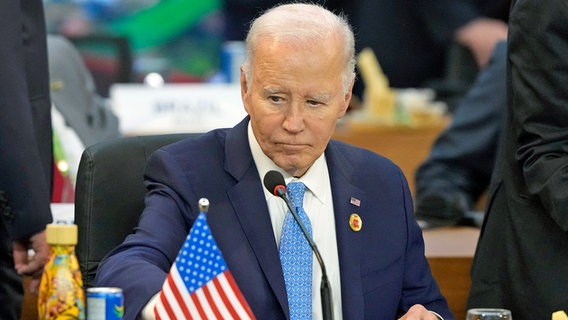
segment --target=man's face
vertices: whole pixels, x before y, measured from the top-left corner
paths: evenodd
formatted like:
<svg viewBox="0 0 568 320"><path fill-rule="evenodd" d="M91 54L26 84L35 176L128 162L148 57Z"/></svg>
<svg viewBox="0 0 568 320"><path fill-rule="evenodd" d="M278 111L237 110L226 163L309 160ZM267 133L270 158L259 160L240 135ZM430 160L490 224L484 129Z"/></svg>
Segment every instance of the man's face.
<svg viewBox="0 0 568 320"><path fill-rule="evenodd" d="M342 88L343 63L342 50L336 45L329 47L303 44L294 46L276 41L260 41L254 59L251 79L246 79L241 69L241 94L246 111L250 116L252 129L260 146L264 152L274 163L294 176L301 177L324 151L333 133L337 120L345 114L351 97L352 82L347 94Z"/></svg>

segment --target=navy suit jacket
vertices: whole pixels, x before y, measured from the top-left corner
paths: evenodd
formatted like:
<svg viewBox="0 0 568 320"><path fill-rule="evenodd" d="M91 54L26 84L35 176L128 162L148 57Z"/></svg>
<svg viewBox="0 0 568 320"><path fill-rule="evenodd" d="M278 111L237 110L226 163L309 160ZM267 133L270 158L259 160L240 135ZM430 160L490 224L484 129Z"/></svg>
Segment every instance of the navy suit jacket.
<svg viewBox="0 0 568 320"><path fill-rule="evenodd" d="M233 129L214 130L196 139L187 139L162 148L151 155L146 172L147 197L145 209L135 233L131 235L105 258L98 269L96 280L97 286L118 286L124 289L126 319L135 318L150 298L160 290L168 272L198 212L198 200L203 197L208 198L211 203L207 219L214 237L232 274L256 317L260 319L284 319L289 317L285 286L277 246L273 232L263 187L250 151L247 136L248 117ZM340 266L343 313L344 319L394 319L418 302L449 319L453 318L429 268L424 252L422 233L414 220L411 196L402 172L390 161L371 152L332 140L325 151L332 188ZM362 231L356 232L349 227L349 215L356 212L363 220ZM361 200L360 207L350 203L351 196Z"/></svg>

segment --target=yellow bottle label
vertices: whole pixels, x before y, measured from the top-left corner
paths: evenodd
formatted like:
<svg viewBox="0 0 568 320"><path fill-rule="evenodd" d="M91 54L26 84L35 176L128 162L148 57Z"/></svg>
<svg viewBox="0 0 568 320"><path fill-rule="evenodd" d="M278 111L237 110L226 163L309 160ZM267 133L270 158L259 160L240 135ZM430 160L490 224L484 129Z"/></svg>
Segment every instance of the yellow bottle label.
<svg viewBox="0 0 568 320"><path fill-rule="evenodd" d="M51 250L51 256L49 261L46 265L41 279L38 300L38 312L40 320L61 319L85 319L85 298L79 265L75 255L73 246L53 246Z"/></svg>

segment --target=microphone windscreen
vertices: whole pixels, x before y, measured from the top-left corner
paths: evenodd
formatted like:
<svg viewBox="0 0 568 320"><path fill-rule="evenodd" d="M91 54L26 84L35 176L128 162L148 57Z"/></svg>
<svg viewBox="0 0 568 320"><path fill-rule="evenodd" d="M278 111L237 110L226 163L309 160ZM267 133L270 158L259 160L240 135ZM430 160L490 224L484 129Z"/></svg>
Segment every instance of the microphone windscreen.
<svg viewBox="0 0 568 320"><path fill-rule="evenodd" d="M285 190L286 186L285 181L283 175L279 172L275 170L271 170L265 174L263 181L265 188L272 194L279 196L277 187L282 188Z"/></svg>

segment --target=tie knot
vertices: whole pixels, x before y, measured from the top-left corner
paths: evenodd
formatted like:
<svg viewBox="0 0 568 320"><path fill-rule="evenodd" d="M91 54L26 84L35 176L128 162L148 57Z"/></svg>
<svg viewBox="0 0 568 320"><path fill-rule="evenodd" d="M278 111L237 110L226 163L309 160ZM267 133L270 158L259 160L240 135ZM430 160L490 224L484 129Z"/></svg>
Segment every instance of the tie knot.
<svg viewBox="0 0 568 320"><path fill-rule="evenodd" d="M306 187L303 182L294 181L290 182L287 186L287 190L288 196L294 207L298 208L299 207L303 207L303 199Z"/></svg>

